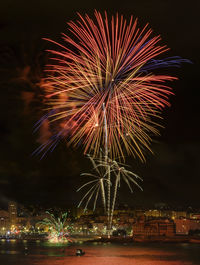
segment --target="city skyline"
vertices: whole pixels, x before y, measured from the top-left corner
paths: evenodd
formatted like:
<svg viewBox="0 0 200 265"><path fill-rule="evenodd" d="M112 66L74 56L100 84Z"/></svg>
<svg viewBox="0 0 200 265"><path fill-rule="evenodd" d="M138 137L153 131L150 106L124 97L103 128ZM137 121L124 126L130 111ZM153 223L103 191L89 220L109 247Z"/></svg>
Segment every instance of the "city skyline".
<svg viewBox="0 0 200 265"><path fill-rule="evenodd" d="M26 237L31 238L38 238L42 239L43 236L51 231L51 227L54 227L54 232L49 239L54 241L59 238L65 240L65 236L59 232L57 235L56 231L67 231L66 229L70 229L70 235L86 235L91 236L98 235L102 236L106 234L107 218L102 209L96 209L95 213L91 210L86 211L82 208L78 209L74 208L62 210L60 209L48 209L50 210L35 207L30 210L21 205L18 205L15 201L10 201L7 206L7 209L3 210L0 209L0 238L6 238L21 239ZM182 209L177 210L173 209L150 209L146 210L138 209L122 208L120 209L115 209L113 217L113 236L121 236L126 235L130 237L129 239L135 240L148 239L149 236L158 237L157 240L162 241L164 236L170 240L177 240L181 242L184 240L191 240L191 236L199 233L200 229L200 210L196 211L189 209L186 211ZM178 238L177 235L182 235L189 236L186 238ZM69 233L65 234L68 238Z"/></svg>

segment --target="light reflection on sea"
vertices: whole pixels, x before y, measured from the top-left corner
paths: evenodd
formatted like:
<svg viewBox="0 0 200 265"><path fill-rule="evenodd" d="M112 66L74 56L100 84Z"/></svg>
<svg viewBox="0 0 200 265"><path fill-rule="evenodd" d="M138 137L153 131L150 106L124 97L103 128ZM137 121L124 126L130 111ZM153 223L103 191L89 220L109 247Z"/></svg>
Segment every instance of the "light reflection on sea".
<svg viewBox="0 0 200 265"><path fill-rule="evenodd" d="M185 243L179 244L159 243L132 243L122 244L100 243L96 242L92 243L73 244L64 246L60 245L50 244L38 241L30 242L32 241L0 240L0 264L3 265L134 265L188 265L195 265L200 264L200 244L189 244ZM86 254L82 257L76 257L75 253L77 248L82 248Z"/></svg>

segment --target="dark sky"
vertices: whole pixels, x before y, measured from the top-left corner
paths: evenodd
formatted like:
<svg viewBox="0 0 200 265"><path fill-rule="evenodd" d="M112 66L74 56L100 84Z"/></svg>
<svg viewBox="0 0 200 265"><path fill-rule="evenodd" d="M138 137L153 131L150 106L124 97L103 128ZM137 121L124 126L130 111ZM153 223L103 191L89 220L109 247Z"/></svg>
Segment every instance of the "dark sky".
<svg viewBox="0 0 200 265"><path fill-rule="evenodd" d="M170 73L177 75L180 79L172 84L175 94L170 100L172 105L170 109L166 109L163 114L163 124L166 128L161 130L162 137L156 139L152 147L155 155L148 154L146 165L130 158L126 161L131 165L133 171L143 177L144 192L137 191L133 194L129 194L126 186L122 185L118 202L119 204L127 203L133 206L151 206L156 203L163 202L173 206L191 206L200 208L199 199L200 175L200 157L199 152L200 148L199 95L199 43L199 0L181 1L158 0L112 1L74 1L58 0L22 1L2 0L0 10L0 69L1 79L0 84L1 88L0 137L0 205L5 206L8 200L13 199L23 204L36 203L49 206L56 205L60 206L77 205L81 195L75 191L84 180L80 177L80 173L88 171L90 167L89 163L83 156L80 150L67 149L65 144L60 144L55 151L47 156L42 160L38 157L31 156L31 154L39 144L37 140L39 135L33 133L33 126L42 113L40 103L42 99L38 96L30 106L26 106L23 100L24 91L32 92L32 85L41 73L37 68L38 58L44 58L44 51L50 45L41 38L46 37L59 40L61 32L67 32L66 22L77 17L75 12L87 13L92 15L95 8L100 11L107 10L110 15L117 11L127 18L132 14L138 18L141 26L148 22L156 34L161 34L163 41L171 50L167 55L177 55L191 60L193 64L184 64L181 69L171 69ZM31 82L18 78L22 76L31 77ZM39 94L40 90L34 92Z"/></svg>

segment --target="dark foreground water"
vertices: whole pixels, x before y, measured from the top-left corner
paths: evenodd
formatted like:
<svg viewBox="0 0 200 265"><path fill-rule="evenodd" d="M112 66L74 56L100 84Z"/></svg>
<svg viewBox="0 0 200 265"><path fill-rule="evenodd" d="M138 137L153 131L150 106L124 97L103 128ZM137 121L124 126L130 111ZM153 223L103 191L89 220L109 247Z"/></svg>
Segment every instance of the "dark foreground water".
<svg viewBox="0 0 200 265"><path fill-rule="evenodd" d="M184 244L152 243L144 244L140 243L124 244L94 243L86 244L87 243L79 244L74 244L63 246L55 245L39 242L18 241L12 240L8 241L0 241L0 265L165 265L183 265L200 264L200 244L190 244L182 243ZM82 248L86 254L81 257L76 257L75 254L77 248Z"/></svg>

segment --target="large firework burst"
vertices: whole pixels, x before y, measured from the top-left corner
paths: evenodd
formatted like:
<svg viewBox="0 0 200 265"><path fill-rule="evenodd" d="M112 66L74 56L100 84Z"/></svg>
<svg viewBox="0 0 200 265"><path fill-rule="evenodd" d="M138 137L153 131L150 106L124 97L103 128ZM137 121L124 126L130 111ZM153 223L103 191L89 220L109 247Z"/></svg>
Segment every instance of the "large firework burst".
<svg viewBox="0 0 200 265"><path fill-rule="evenodd" d="M177 57L172 57L160 60L154 59L159 55L167 51L168 47L158 44L161 36L152 36L152 30L146 25L141 30L137 25L137 21L131 17L129 22L117 14L109 21L106 11L104 18L99 12L95 11L95 21L87 15L83 16L79 15L79 20L68 23L72 36L63 34L64 45L54 42L59 49L51 50L53 62L48 69L49 76L46 80L44 88L47 92L49 114L45 115L41 122L46 119L57 124L54 128L55 134L48 142L38 149L43 150L52 150L61 138L70 137L69 143L76 145L83 144L85 153L90 153L93 157L97 157L102 146L107 146L110 158L124 157L125 151L145 161L144 149L150 149L151 134L159 135L155 118L159 117L161 110L168 105L168 96L173 92L164 82L174 80L176 77L154 73L154 69L171 66L176 66L184 60Z"/></svg>

